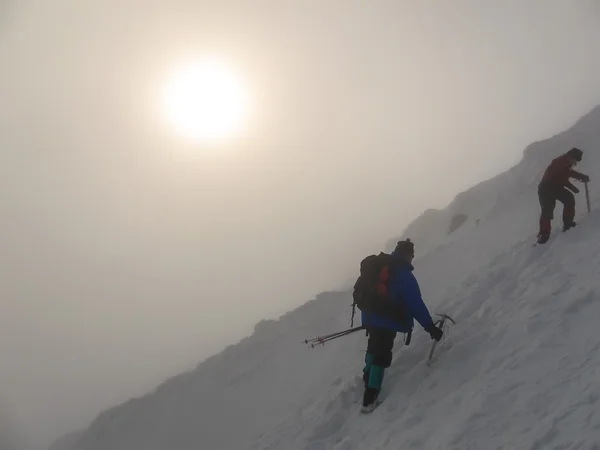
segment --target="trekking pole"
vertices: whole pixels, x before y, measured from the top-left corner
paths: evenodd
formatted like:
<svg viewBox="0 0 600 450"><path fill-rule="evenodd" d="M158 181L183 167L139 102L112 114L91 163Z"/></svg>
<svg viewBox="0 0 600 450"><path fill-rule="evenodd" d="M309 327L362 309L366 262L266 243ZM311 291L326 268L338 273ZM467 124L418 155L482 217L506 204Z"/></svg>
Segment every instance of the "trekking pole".
<svg viewBox="0 0 600 450"><path fill-rule="evenodd" d="M309 339L305 339L305 344L310 344L313 349L315 344L322 344L322 345L326 342L337 338L342 337L360 330L364 329L364 325L359 327L351 328L343 331L334 333L324 336L320 336L315 338Z"/></svg>
<svg viewBox="0 0 600 450"><path fill-rule="evenodd" d="M324 345L325 342L342 337L358 331L362 330L366 327L361 326L352 328L342 331L323 336L319 336L315 338L307 339L304 340L304 343L311 346L313 348L319 344Z"/></svg>
<svg viewBox="0 0 600 450"><path fill-rule="evenodd" d="M591 212L590 201L588 185L588 184L587 180L584 184L585 184L585 190L586 198L588 213L590 213Z"/></svg>

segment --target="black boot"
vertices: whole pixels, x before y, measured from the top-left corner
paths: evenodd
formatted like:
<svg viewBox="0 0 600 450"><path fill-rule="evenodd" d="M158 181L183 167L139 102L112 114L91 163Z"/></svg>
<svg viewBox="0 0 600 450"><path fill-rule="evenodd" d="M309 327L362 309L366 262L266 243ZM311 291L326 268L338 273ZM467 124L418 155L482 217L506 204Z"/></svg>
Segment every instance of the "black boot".
<svg viewBox="0 0 600 450"><path fill-rule="evenodd" d="M577 223L573 221L569 223L565 223L563 227L563 232L565 232L571 228L576 227Z"/></svg>
<svg viewBox="0 0 600 450"><path fill-rule="evenodd" d="M379 393L378 389L366 387L364 392L363 401L362 412L368 413L373 411L377 405L377 401Z"/></svg>

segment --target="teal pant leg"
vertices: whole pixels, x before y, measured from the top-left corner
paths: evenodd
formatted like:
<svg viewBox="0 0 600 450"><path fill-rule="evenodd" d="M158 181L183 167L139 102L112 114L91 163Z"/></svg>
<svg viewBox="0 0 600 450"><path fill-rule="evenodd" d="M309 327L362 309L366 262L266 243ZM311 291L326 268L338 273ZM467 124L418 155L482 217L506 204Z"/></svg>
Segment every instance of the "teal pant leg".
<svg viewBox="0 0 600 450"><path fill-rule="evenodd" d="M375 365L371 365L370 370L368 383L368 387L373 388L379 391L381 390L381 388L384 376L385 369L383 367Z"/></svg>
<svg viewBox="0 0 600 450"><path fill-rule="evenodd" d="M365 366L363 369L363 371L365 374L370 372L370 370L375 358L375 355L367 352L365 356Z"/></svg>

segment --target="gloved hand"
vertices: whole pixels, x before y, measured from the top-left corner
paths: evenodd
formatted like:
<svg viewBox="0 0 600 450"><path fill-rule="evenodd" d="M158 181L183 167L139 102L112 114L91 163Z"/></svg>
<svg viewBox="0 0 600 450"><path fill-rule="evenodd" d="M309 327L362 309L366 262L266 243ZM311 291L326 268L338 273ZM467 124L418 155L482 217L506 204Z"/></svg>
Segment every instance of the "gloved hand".
<svg viewBox="0 0 600 450"><path fill-rule="evenodd" d="M443 333L442 329L438 327L434 324L432 324L426 328L425 327L425 331L429 333L432 339L436 339L434 340L439 341L442 339Z"/></svg>
<svg viewBox="0 0 600 450"><path fill-rule="evenodd" d="M581 181L585 183L585 182L589 182L590 181L590 177L587 175L582 175L581 177Z"/></svg>
<svg viewBox="0 0 600 450"><path fill-rule="evenodd" d="M579 193L579 189L574 185L570 182L568 182L563 186L566 188L576 194Z"/></svg>

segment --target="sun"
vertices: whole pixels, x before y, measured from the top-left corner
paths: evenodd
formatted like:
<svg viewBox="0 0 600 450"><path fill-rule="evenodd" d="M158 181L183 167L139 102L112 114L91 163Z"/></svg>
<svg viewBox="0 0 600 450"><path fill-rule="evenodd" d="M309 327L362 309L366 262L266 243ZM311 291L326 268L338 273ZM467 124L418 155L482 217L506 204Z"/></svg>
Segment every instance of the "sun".
<svg viewBox="0 0 600 450"><path fill-rule="evenodd" d="M242 80L231 67L221 61L214 59L207 59L190 62L175 70L165 85L163 93L163 111L176 132L185 138L202 142L214 142L233 138L243 127L248 112L248 95L247 90Z"/></svg>

